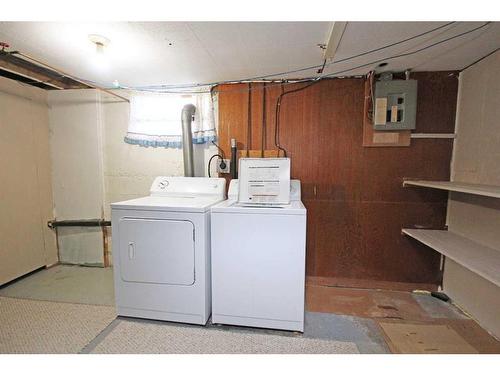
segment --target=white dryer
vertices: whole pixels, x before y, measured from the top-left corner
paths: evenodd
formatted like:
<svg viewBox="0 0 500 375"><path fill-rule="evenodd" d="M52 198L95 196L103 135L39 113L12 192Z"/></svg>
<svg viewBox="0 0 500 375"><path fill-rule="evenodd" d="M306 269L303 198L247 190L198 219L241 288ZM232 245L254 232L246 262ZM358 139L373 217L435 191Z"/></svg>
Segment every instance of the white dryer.
<svg viewBox="0 0 500 375"><path fill-rule="evenodd" d="M199 324L205 324L210 316L211 306L210 279L210 207L224 199L225 183L224 178L181 177L157 177L152 185L150 196L111 204L112 216L112 242L114 266L115 298L118 315Z"/></svg>
<svg viewBox="0 0 500 375"><path fill-rule="evenodd" d="M251 207L238 205L238 180L232 180L229 188L228 199L212 207L211 212L212 252L212 323L272 328L304 332L305 259L306 233L306 209L301 201L300 180L291 180L290 204L280 207Z"/></svg>

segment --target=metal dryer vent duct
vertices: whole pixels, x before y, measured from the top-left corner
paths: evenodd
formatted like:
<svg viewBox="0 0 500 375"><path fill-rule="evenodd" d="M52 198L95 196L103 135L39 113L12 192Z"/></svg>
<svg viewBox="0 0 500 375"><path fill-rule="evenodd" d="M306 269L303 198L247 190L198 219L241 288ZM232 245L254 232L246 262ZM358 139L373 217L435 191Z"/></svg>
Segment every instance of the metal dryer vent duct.
<svg viewBox="0 0 500 375"><path fill-rule="evenodd" d="M196 111L196 107L192 104L187 104L183 107L181 116L182 128L182 140L183 150L184 172L184 176L189 177L194 177L194 163L193 156L192 133L192 126L193 117Z"/></svg>

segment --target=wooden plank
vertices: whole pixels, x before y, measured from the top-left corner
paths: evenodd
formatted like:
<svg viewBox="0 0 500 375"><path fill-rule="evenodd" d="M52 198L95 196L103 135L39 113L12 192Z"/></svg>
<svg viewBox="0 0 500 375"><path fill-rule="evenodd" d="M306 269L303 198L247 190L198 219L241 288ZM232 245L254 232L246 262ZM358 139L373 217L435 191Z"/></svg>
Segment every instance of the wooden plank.
<svg viewBox="0 0 500 375"><path fill-rule="evenodd" d="M491 335L475 321L470 319L440 319L440 324L445 324L452 328L480 353L485 354L500 354L500 341L497 340Z"/></svg>
<svg viewBox="0 0 500 375"><path fill-rule="evenodd" d="M292 177L302 180L302 199L308 210L307 225L307 275L343 279L348 287L350 280L358 279L393 282L405 289L409 283L438 285L440 280L439 253L424 250L426 246L401 234L401 228L416 224L429 228L442 229L445 225L447 193L432 189L407 189L402 186L403 177L410 175L420 179L442 180L449 179L452 144L448 139L432 139L413 142L410 147L362 147L365 80L352 78L340 79L326 79L304 90L285 96L281 106L280 142L286 148L291 159ZM239 150L246 151L248 106L247 84L231 84L218 86L219 110L219 133L220 145L229 156L230 138L237 138ZM426 94L418 99L421 109L432 111L435 105L447 114L453 112L446 108L456 100L456 77L449 77L449 73L434 72L415 77ZM275 111L277 98L281 91L280 84L267 82L265 100L266 133L264 150L274 150ZM261 142L263 87L260 83L252 83L252 142L249 150L260 150ZM453 133L454 115L446 119L436 116L440 121L433 121L434 115L420 114L417 109L417 132ZM297 83L282 86L287 91L300 87Z"/></svg>
<svg viewBox="0 0 500 375"><path fill-rule="evenodd" d="M460 335L447 325L425 324L391 323L383 322L379 323L388 339L388 343L392 353L413 354L475 354L479 352L460 336Z"/></svg>
<svg viewBox="0 0 500 375"><path fill-rule="evenodd" d="M459 192L490 197L500 198L500 186L489 185L479 184L474 184L461 182L451 181L437 181L415 180L406 180L403 182L403 186L416 186L433 188L443 190Z"/></svg>
<svg viewBox="0 0 500 375"><path fill-rule="evenodd" d="M262 150L248 150L248 154L246 150L239 150L238 153L238 158L258 158L262 157ZM271 158L282 157L283 153L276 149L274 150L264 150L263 153L263 157L266 158Z"/></svg>
<svg viewBox="0 0 500 375"><path fill-rule="evenodd" d="M25 77L52 87L59 89L73 89L88 88L90 87L66 77L61 76L50 70L20 58L12 55L5 54L0 56L0 69Z"/></svg>
<svg viewBox="0 0 500 375"><path fill-rule="evenodd" d="M337 50L339 46L344 32L348 22L342 22L336 21L332 23L332 27L326 48L324 52L324 60L333 60L335 56Z"/></svg>
<svg viewBox="0 0 500 375"><path fill-rule="evenodd" d="M62 84L57 82L53 82L54 80L50 78L45 75L37 73L31 70L18 66L0 58L0 69L9 72L22 76L55 88L60 89L65 89L66 86Z"/></svg>
<svg viewBox="0 0 500 375"><path fill-rule="evenodd" d="M343 278L329 277L307 276L306 279L306 285L314 286L337 287L345 287L365 289L377 289L393 291L404 291L411 292L415 290L420 290L437 291L438 289L436 284L427 283L406 283L390 281L382 281L358 278Z"/></svg>
<svg viewBox="0 0 500 375"><path fill-rule="evenodd" d="M487 280L500 287L500 250L496 250L482 245L476 242L449 231L414 229L403 229L402 232L419 241L481 276Z"/></svg>
<svg viewBox="0 0 500 375"><path fill-rule="evenodd" d="M393 319L417 321L429 320L429 315L413 297L411 293L399 291L347 288L340 288L311 285L306 285L306 311L317 312L330 313L376 319Z"/></svg>

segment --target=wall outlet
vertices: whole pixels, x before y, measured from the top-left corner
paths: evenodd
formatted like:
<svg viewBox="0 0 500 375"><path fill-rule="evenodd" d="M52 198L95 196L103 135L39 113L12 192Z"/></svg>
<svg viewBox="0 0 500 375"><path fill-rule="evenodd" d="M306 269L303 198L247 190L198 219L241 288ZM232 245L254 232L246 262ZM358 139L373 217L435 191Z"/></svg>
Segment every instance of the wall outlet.
<svg viewBox="0 0 500 375"><path fill-rule="evenodd" d="M230 159L223 159L225 163L225 168L221 168L222 159L217 159L217 172L220 173L230 173Z"/></svg>

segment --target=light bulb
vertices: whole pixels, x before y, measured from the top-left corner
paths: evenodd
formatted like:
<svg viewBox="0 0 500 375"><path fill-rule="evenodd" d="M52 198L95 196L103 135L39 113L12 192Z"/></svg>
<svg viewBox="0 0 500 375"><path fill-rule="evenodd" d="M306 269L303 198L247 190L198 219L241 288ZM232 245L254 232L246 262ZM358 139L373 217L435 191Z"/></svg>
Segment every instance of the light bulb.
<svg viewBox="0 0 500 375"><path fill-rule="evenodd" d="M95 51L92 58L92 62L95 67L100 70L106 70L109 66L108 57L106 53L106 48L110 41L106 38L102 36L93 34L88 36L90 40L95 46Z"/></svg>

